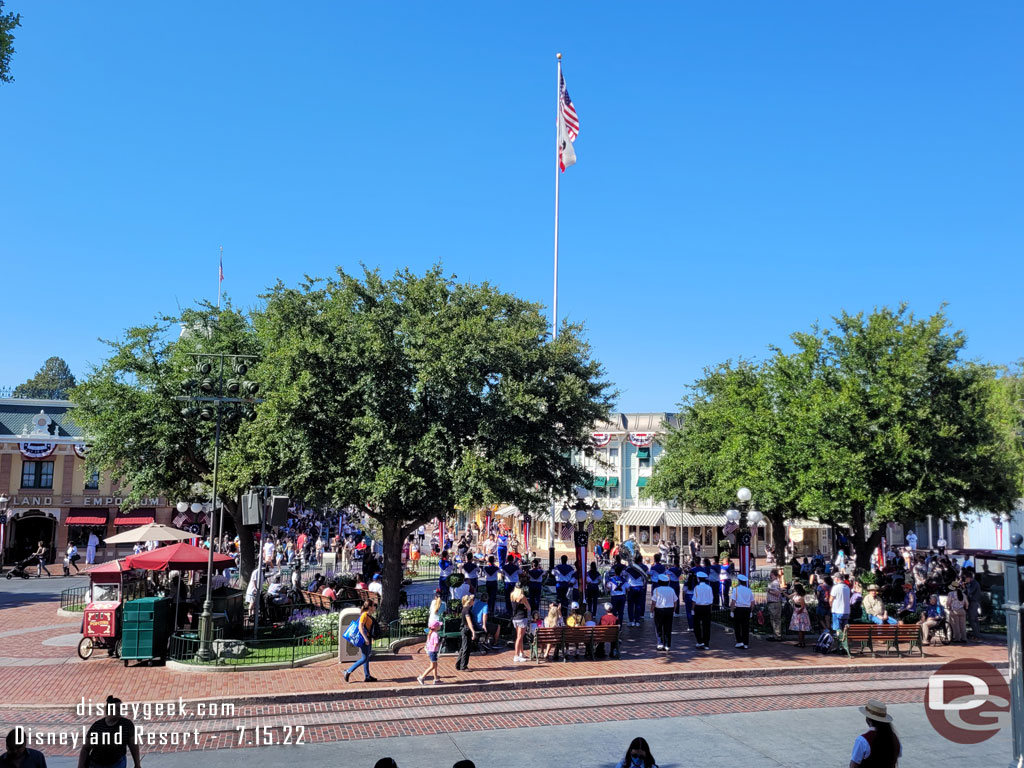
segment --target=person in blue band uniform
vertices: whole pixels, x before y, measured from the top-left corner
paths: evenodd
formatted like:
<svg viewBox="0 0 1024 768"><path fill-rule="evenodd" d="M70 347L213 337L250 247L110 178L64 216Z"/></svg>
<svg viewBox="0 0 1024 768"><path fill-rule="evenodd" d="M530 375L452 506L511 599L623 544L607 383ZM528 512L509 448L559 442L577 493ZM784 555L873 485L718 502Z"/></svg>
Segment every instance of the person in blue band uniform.
<svg viewBox="0 0 1024 768"><path fill-rule="evenodd" d="M721 568L718 556L714 556L706 571L713 596L713 606L717 608L721 604L721 585L720 576Z"/></svg>
<svg viewBox="0 0 1024 768"><path fill-rule="evenodd" d="M508 555L509 538L506 532L502 531L497 537L496 541L497 545L496 550L496 556L499 564L505 563Z"/></svg>
<svg viewBox="0 0 1024 768"><path fill-rule="evenodd" d="M601 591L602 578L597 566L597 562L591 562L585 578L585 598L588 610L592 616L597 616L597 606Z"/></svg>
<svg viewBox="0 0 1024 768"><path fill-rule="evenodd" d="M441 591L441 597L446 603L449 598L449 584L448 580L454 569L452 562L449 559L448 551L444 550L441 554L439 562L439 582L438 587Z"/></svg>
<svg viewBox="0 0 1024 768"><path fill-rule="evenodd" d="M493 616L495 611L498 581L498 574L501 569L495 562L495 557L492 555L487 558L487 563L482 569L484 575L486 588L488 612Z"/></svg>
<svg viewBox="0 0 1024 768"><path fill-rule="evenodd" d="M734 616L734 625L736 641L735 648L749 649L749 638L750 616L753 599L753 594L747 585L748 579L744 574L737 575L738 584L731 596L730 603Z"/></svg>
<svg viewBox="0 0 1024 768"><path fill-rule="evenodd" d="M696 575L698 580L693 596L693 605L695 626L694 630L696 637L696 648L705 650L710 648L711 626L711 610L714 598L712 590L708 583L708 574L703 571L698 571Z"/></svg>
<svg viewBox="0 0 1024 768"><path fill-rule="evenodd" d="M644 562L644 557L638 552L636 559L636 567L642 572L644 577L643 592L640 598L638 606L638 622L644 621L647 601L646 599L650 568Z"/></svg>
<svg viewBox="0 0 1024 768"><path fill-rule="evenodd" d="M470 588L471 592L475 593L478 589L479 569L474 561L472 557L468 557L462 567L463 575Z"/></svg>
<svg viewBox="0 0 1024 768"><path fill-rule="evenodd" d="M720 590L720 603L723 608L729 605L729 593L732 583L732 579L735 573L735 569L727 554L720 564L719 576Z"/></svg>
<svg viewBox="0 0 1024 768"><path fill-rule="evenodd" d="M667 567L663 562L662 553L656 553L653 557L653 563L650 567L649 572L652 584L656 584L658 581L657 577L667 572Z"/></svg>
<svg viewBox="0 0 1024 768"><path fill-rule="evenodd" d="M540 611L540 604L543 584L547 571L542 568L540 559L533 559L531 567L527 572L528 597L532 611Z"/></svg>
<svg viewBox="0 0 1024 768"><path fill-rule="evenodd" d="M635 627L641 625L641 612L640 607L643 603L646 590L646 583L644 573L635 563L624 570L624 575L626 579L626 586L628 625Z"/></svg>
<svg viewBox="0 0 1024 768"><path fill-rule="evenodd" d="M694 627L693 604L693 593L698 583L696 575L697 568L690 567L688 570L682 584L682 595L687 623L688 630L692 631Z"/></svg>
<svg viewBox="0 0 1024 768"><path fill-rule="evenodd" d="M505 563L502 567L502 576L504 584L504 598L506 613L511 616L513 611L512 600L511 598L513 590L517 587L520 579L521 569L518 563L513 555L507 555Z"/></svg>
<svg viewBox="0 0 1024 768"><path fill-rule="evenodd" d="M669 578L667 573L661 573L654 576L654 588L651 595L652 609L656 634L658 639L657 650L671 650L672 625L675 607L678 602L678 596L669 585Z"/></svg>
<svg viewBox="0 0 1024 768"><path fill-rule="evenodd" d="M626 582L623 573L624 569L622 563L617 563L612 569L608 571L605 581L609 591L611 610L615 615L620 626L624 623L624 611L627 599L626 592Z"/></svg>
<svg viewBox="0 0 1024 768"><path fill-rule="evenodd" d="M568 604L568 592L577 578L574 566L568 564L568 557L563 555L560 559L560 563L555 566L556 590L557 600L562 607L563 616L566 612Z"/></svg>
<svg viewBox="0 0 1024 768"><path fill-rule="evenodd" d="M682 603L681 584L681 580L683 573L683 568L676 564L666 567L666 572L669 578L669 585L675 593L678 599L674 612L678 616Z"/></svg>

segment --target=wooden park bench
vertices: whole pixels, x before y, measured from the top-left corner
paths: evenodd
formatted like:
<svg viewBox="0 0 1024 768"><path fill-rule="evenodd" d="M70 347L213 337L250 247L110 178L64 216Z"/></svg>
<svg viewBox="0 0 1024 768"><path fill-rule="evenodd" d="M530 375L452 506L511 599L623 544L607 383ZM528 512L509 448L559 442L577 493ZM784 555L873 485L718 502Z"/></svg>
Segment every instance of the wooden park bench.
<svg viewBox="0 0 1024 768"><path fill-rule="evenodd" d="M531 658L539 661L542 650L550 645L555 647L555 657L561 652L563 661L567 661L566 652L569 646L575 647L579 644L586 645L587 657L593 657L595 648L597 644L618 642L619 626L571 627L564 626L551 628L541 627L535 631Z"/></svg>
<svg viewBox="0 0 1024 768"><path fill-rule="evenodd" d="M851 650L855 647L862 656L865 649L871 650L871 630L874 625L868 624L849 624L845 630L845 636L842 640L842 646L845 650L848 656L852 658Z"/></svg>
<svg viewBox="0 0 1024 768"><path fill-rule="evenodd" d="M868 623L849 624L840 636L841 648L852 658L851 650L855 647L862 653L867 648L875 657L879 652L901 654L899 648L900 643L906 643L908 652L913 652L914 646L923 655L920 637L920 627L916 625L893 625L889 624L879 625Z"/></svg>
<svg viewBox="0 0 1024 768"><path fill-rule="evenodd" d="M320 593L312 592L303 590L301 594L303 602L317 609L328 611L333 609L332 599Z"/></svg>
<svg viewBox="0 0 1024 768"><path fill-rule="evenodd" d="M923 657L924 655L921 633L921 626L916 624L902 624L896 626L897 634L897 651L899 644L906 643L907 649L907 653L913 653L915 646L919 654Z"/></svg>

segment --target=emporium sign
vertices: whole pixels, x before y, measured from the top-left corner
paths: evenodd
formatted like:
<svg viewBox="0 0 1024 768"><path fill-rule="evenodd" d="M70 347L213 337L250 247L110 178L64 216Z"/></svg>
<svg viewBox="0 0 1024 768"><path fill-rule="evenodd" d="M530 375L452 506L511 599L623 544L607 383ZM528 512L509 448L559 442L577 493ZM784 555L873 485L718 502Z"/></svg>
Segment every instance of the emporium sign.
<svg viewBox="0 0 1024 768"><path fill-rule="evenodd" d="M76 500L63 499L64 505L81 506L86 507L90 506L101 507L121 506L124 501L123 497L86 496ZM11 499L11 506L26 507L33 506L52 507L53 497L31 496L16 496ZM142 507L156 507L161 506L159 497L141 498L137 506Z"/></svg>

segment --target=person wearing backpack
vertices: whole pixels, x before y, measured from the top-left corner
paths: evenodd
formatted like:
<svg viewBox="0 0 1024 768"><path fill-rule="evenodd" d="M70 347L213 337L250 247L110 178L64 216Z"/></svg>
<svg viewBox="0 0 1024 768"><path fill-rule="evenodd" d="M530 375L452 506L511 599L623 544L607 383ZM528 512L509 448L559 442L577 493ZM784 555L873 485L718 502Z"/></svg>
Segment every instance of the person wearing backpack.
<svg viewBox="0 0 1024 768"><path fill-rule="evenodd" d="M360 666L364 666L365 682L377 682L377 678L371 677L369 664L372 653L372 645L375 620L373 616L376 609L376 603L372 601L365 601L362 606L358 627L358 632L363 644L359 646L360 659L353 663L344 674L345 683L349 683L350 675Z"/></svg>

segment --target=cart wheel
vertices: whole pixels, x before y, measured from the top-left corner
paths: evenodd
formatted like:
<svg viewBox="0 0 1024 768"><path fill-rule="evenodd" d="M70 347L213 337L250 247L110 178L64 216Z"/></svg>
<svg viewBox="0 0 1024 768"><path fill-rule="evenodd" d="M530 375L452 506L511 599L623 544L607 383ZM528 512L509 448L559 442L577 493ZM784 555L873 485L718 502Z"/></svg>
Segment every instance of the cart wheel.
<svg viewBox="0 0 1024 768"><path fill-rule="evenodd" d="M78 645L77 652L81 659L86 660L92 656L94 649L92 639L84 636Z"/></svg>
<svg viewBox="0 0 1024 768"><path fill-rule="evenodd" d="M6 575L6 579L9 580L11 580L13 576L13 574L12 572L8 572Z"/></svg>
<svg viewBox="0 0 1024 768"><path fill-rule="evenodd" d="M122 651L122 641L119 637L115 642L114 653L115 657L120 658Z"/></svg>

